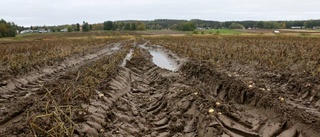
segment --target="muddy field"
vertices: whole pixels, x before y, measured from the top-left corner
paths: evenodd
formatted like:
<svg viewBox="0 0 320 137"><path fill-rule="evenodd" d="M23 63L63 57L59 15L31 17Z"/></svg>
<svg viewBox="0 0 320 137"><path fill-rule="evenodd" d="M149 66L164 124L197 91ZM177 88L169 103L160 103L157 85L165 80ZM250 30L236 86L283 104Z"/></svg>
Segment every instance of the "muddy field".
<svg viewBox="0 0 320 137"><path fill-rule="evenodd" d="M227 67L219 67L205 60L198 60L194 57L177 52L164 43L160 46L154 39L144 39L118 40L105 45L99 45L94 50L80 54L71 55L67 58L48 66L13 77L1 78L0 85L0 136L79 136L134 137L230 137L320 137L320 86L316 77L304 77L300 75L293 76L275 72L268 69L252 69L250 65L231 64Z"/></svg>

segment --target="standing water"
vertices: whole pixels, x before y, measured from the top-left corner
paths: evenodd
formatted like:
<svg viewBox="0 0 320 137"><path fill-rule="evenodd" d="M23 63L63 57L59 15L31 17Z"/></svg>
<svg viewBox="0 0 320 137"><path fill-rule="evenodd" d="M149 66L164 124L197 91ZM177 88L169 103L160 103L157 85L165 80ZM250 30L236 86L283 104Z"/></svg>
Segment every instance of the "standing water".
<svg viewBox="0 0 320 137"><path fill-rule="evenodd" d="M149 51L152 56L153 63L162 68L167 69L173 71L175 71L177 68L177 63L174 61L168 58L168 55L163 52L158 51L154 50L149 50Z"/></svg>
<svg viewBox="0 0 320 137"><path fill-rule="evenodd" d="M121 65L123 68L126 64L128 60L129 62L131 59L133 54L133 50L131 49L129 53L127 55L123 61Z"/></svg>

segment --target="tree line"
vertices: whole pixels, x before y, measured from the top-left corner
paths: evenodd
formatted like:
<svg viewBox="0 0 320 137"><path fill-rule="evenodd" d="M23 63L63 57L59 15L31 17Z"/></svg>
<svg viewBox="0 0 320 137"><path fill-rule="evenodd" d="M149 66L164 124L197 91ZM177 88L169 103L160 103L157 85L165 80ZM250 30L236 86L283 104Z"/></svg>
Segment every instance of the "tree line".
<svg viewBox="0 0 320 137"><path fill-rule="evenodd" d="M104 23L100 23L90 24L88 22L84 21L83 22L82 24L77 23L77 24L64 25L52 26L37 26L23 27L19 27L18 30L20 31L28 29L35 30L43 29L48 30L50 30L50 32L59 32L62 30L68 29L66 30L69 32L76 31L80 31L87 32L93 30L97 31L98 30L146 30L146 24L142 22L138 21L127 22L117 21L116 22L110 21L105 21Z"/></svg>
<svg viewBox="0 0 320 137"><path fill-rule="evenodd" d="M221 28L238 29L247 29L251 28L264 29L291 29L291 27L293 27L297 26L312 29L313 27L320 26L320 20L304 20L282 21L218 21L202 20L198 19L186 20L162 19L155 19L157 20L145 21L135 21L137 22L141 22L145 24L146 25L146 29L154 30L167 29L182 30L186 30L188 31L197 28L219 29ZM134 22L132 21L127 21L130 22Z"/></svg>
<svg viewBox="0 0 320 137"><path fill-rule="evenodd" d="M5 37L15 37L15 36L17 33L17 26L16 24L12 22L8 22L2 19L0 21L0 38Z"/></svg>
<svg viewBox="0 0 320 137"><path fill-rule="evenodd" d="M189 21L194 22L197 28L206 28L217 29L222 28L239 29L243 28L247 29L251 28L266 29L291 29L291 27L293 27L297 26L312 29L313 27L320 26L320 20L303 20L283 21L210 21L195 19Z"/></svg>
<svg viewBox="0 0 320 137"><path fill-rule="evenodd" d="M308 20L280 21L211 21L195 19L191 20L171 20L161 19L163 20L145 21L145 22L147 26L147 29L160 29L167 28L172 29L179 29L179 27L177 28L177 26L178 26L185 23L186 22L192 22L194 23L196 28L204 28L217 29L222 28L239 29L243 28L248 29L248 28L269 29L289 29L292 27L298 26L306 28L312 29L313 27L320 26L320 20ZM155 26L160 26L158 27L153 27Z"/></svg>
<svg viewBox="0 0 320 137"><path fill-rule="evenodd" d="M296 26L307 28L311 29L316 26L320 26L320 20L312 20L290 21L212 21L195 19L189 20L160 19L154 20L134 20L112 21L106 21L102 23L89 24L89 23L84 21L82 24L77 23L77 24L66 25L54 26L32 26L31 29L36 29L40 28L49 29L53 32L57 32L65 28L68 28L68 31L80 31L80 26L82 27L82 31L86 32L92 30L98 31L99 30L120 30L118 31L125 30L157 30L166 29L186 31L191 31L198 28L211 29L218 29L222 28L233 29L251 29L249 28L256 29L289 29Z"/></svg>
<svg viewBox="0 0 320 137"><path fill-rule="evenodd" d="M320 25L320 20L305 20L283 21L215 21L195 19L189 20L162 19L150 20L134 20L112 21L106 21L102 23L98 23L92 24L84 21L80 24L63 25L53 26L29 26L31 27L17 26L15 23L6 21L2 19L0 21L0 37L13 37L17 34L17 30L20 32L27 29L34 30L44 29L53 32L59 32L63 30L68 32L77 31L81 31L86 32L92 30L146 30L155 30L168 29L186 31L191 31L198 28L207 29L217 29L221 28L238 29L289 29L296 26L307 29L318 28Z"/></svg>
<svg viewBox="0 0 320 137"><path fill-rule="evenodd" d="M146 29L146 24L142 22L138 21L127 22L117 21L116 22L110 21L105 21L103 24L103 29L106 30L146 30L147 28Z"/></svg>
<svg viewBox="0 0 320 137"><path fill-rule="evenodd" d="M291 27L293 27L297 26L312 29L313 27L320 26L320 20L304 20L282 21L218 21L202 20L198 19L186 20L162 19L157 19L155 20L149 20L145 21L141 20L132 20L118 21L112 22L117 26L121 26L118 28L123 28L123 24L134 23L140 22L141 23L145 24L145 28L149 30L159 30L163 29L182 30L190 31L190 30L198 28L217 29L221 28L238 29L247 29L251 28L262 29L291 29ZM126 29L121 29L124 30L130 30L128 26L130 25L126 25ZM102 24L101 26L107 26Z"/></svg>

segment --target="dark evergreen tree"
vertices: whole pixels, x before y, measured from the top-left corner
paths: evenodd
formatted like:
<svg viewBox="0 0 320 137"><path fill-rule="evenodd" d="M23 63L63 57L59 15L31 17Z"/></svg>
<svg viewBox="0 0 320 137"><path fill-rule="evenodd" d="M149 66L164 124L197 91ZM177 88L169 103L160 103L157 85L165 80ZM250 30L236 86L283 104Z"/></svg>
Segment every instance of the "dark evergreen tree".
<svg viewBox="0 0 320 137"><path fill-rule="evenodd" d="M86 32L90 31L90 27L88 23L88 22L83 21L83 31Z"/></svg>
<svg viewBox="0 0 320 137"><path fill-rule="evenodd" d="M130 23L125 23L124 30L130 30Z"/></svg>
<svg viewBox="0 0 320 137"><path fill-rule="evenodd" d="M136 23L130 23L130 30L136 30Z"/></svg>
<svg viewBox="0 0 320 137"><path fill-rule="evenodd" d="M104 30L113 30L114 29L114 25L112 21L107 21L105 22L104 23Z"/></svg>
<svg viewBox="0 0 320 137"><path fill-rule="evenodd" d="M80 31L80 24L78 22L76 25L76 31Z"/></svg>

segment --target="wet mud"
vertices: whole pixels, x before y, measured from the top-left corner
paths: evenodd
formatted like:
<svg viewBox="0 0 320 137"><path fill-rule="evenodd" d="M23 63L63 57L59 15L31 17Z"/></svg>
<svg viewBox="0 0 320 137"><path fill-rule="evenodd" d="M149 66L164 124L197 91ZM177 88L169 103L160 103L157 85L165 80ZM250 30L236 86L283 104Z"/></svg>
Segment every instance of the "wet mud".
<svg viewBox="0 0 320 137"><path fill-rule="evenodd" d="M4 82L0 87L0 136L31 136L27 118L29 117L29 113L35 112L33 113L41 112L45 109L40 107L47 102L43 101L44 95L43 91L44 91L48 88L47 85L55 86L57 89L59 85L67 81L70 77L71 72L76 72L80 68L98 60L106 56L110 56L115 52L121 47L121 43L112 43L114 44L107 45L100 49L95 50L91 53L83 55L75 55L69 58L66 58L60 65L41 68L39 71L34 71L14 79L10 79ZM55 96L58 98L63 98L60 96Z"/></svg>
<svg viewBox="0 0 320 137"><path fill-rule="evenodd" d="M95 90L95 94L88 100L79 103L82 111L74 112L79 116L74 119L75 129L71 136L118 137L236 137L316 137L320 136L320 120L319 107L316 102L319 97L317 87L310 85L309 91L304 88L302 82L278 78L269 74L264 80L268 79L264 88L259 85L262 76L249 79L241 79L235 76L228 71L215 68L206 62L196 62L189 60L182 63L174 71L157 66L153 61L153 56L148 49L134 44L122 63L118 67L110 78L106 80ZM7 110L0 113L0 136L20 136L33 134L28 129L22 130L23 124L19 125L23 118L18 116L26 113L26 109L37 104L34 100L23 100L19 101L7 100L11 98L18 99L16 94L1 94L1 101L5 103L0 109ZM290 89L296 89L300 86L306 92L299 96L286 88L277 87L276 83L282 82L296 87ZM312 98L309 105L303 105L304 100ZM19 127L19 134L11 130ZM30 84L28 91L32 93L32 89ZM10 105L13 109L6 109Z"/></svg>
<svg viewBox="0 0 320 137"><path fill-rule="evenodd" d="M110 89L102 90L106 96L98 100L94 101L93 106L89 106L91 114L84 124L79 136L93 135L98 136L148 136L153 137L164 136L216 137L239 137L260 137L285 136L289 137L302 136L317 136L319 117L309 114L303 110L292 107L269 93L261 92L256 89L249 88L240 81L231 78L226 74L222 74L206 65L193 62L187 62L176 72L160 68L152 62L152 57L148 50L138 48L132 58L124 67L120 69L120 74L115 77L110 83ZM306 120L299 120L302 118Z"/></svg>

